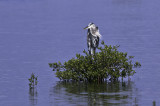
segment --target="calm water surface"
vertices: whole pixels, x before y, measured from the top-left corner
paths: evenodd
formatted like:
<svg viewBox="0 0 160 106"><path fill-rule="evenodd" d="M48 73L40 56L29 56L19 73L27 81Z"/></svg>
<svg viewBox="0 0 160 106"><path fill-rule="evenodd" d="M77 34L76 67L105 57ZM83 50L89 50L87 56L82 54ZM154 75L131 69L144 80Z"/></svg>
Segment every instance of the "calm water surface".
<svg viewBox="0 0 160 106"><path fill-rule="evenodd" d="M134 105L143 106L151 106L155 100L157 105L160 105L160 48L160 17L160 1L156 0L152 1L148 0L72 0L0 0L0 106L55 106L68 105L72 106L93 105L127 105L136 106ZM82 53L83 49L87 49L86 42L86 30L82 30L89 22L93 22L99 26L102 39L109 45L120 45L120 51L128 52L129 55L134 55L136 60L142 63L142 68L136 70L137 72L131 81L112 83L107 82L102 84L72 83L59 82L59 81L49 67L48 63L60 61L64 62L75 56L76 53ZM38 77L38 85L36 90L29 90L28 79L33 71Z"/></svg>

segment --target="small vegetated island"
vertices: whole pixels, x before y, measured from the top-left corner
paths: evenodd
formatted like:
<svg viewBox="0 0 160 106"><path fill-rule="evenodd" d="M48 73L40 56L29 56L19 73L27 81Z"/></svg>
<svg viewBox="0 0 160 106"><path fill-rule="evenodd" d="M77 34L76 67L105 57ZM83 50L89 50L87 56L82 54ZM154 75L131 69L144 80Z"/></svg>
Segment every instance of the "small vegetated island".
<svg viewBox="0 0 160 106"><path fill-rule="evenodd" d="M134 56L128 56L126 52L124 53L117 50L119 46L107 46L103 41L101 42L102 46L97 48L101 51L93 54L95 55L91 55L87 52L85 50L83 51L84 55L78 54L76 54L76 57L71 59L66 62L65 62L62 64L61 62L49 63L49 65L52 69L53 67L53 71L56 71L56 75L60 80L69 81L79 81L96 82L94 81L102 82L106 80L116 81L120 78L122 78L122 79L126 77L133 76L135 73L135 69L141 66L142 65L138 62L133 62L133 60Z"/></svg>

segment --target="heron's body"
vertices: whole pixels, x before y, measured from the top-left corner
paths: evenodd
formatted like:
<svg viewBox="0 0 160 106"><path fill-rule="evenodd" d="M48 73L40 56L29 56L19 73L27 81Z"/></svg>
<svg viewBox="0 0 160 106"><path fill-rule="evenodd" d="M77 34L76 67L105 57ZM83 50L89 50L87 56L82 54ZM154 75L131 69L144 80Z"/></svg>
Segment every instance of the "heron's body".
<svg viewBox="0 0 160 106"><path fill-rule="evenodd" d="M97 28L95 25L96 24L91 23L85 28L88 29L87 36L87 43L88 49L90 56L92 53L92 55L96 52L96 48L97 48L99 44L99 40L101 36L99 32L98 26Z"/></svg>
<svg viewBox="0 0 160 106"><path fill-rule="evenodd" d="M87 36L87 43L89 54L94 54L94 51L95 53L97 46L98 48L99 42L99 37L97 36L93 36L91 33L90 29L88 29Z"/></svg>

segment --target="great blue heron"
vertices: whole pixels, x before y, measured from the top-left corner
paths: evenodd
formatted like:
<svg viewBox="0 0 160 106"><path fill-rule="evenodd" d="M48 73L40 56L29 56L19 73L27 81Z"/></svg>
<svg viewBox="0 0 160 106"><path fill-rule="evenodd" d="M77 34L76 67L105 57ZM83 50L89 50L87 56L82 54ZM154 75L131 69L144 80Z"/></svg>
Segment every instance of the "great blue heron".
<svg viewBox="0 0 160 106"><path fill-rule="evenodd" d="M88 29L87 36L87 42L89 54L92 55L96 52L96 48L97 48L99 44L99 40L101 37L101 33L100 35L99 30L97 26L93 23L89 23L89 25L83 29Z"/></svg>

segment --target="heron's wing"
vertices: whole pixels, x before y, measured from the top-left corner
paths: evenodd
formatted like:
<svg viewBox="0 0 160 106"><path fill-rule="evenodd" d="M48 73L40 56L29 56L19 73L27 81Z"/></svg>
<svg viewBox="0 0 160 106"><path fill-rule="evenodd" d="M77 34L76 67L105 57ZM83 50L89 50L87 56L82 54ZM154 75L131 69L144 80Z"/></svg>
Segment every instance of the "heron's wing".
<svg viewBox="0 0 160 106"><path fill-rule="evenodd" d="M99 44L99 37L97 36L92 36L91 40L92 44L91 42L92 45L90 45L94 48L97 48Z"/></svg>

